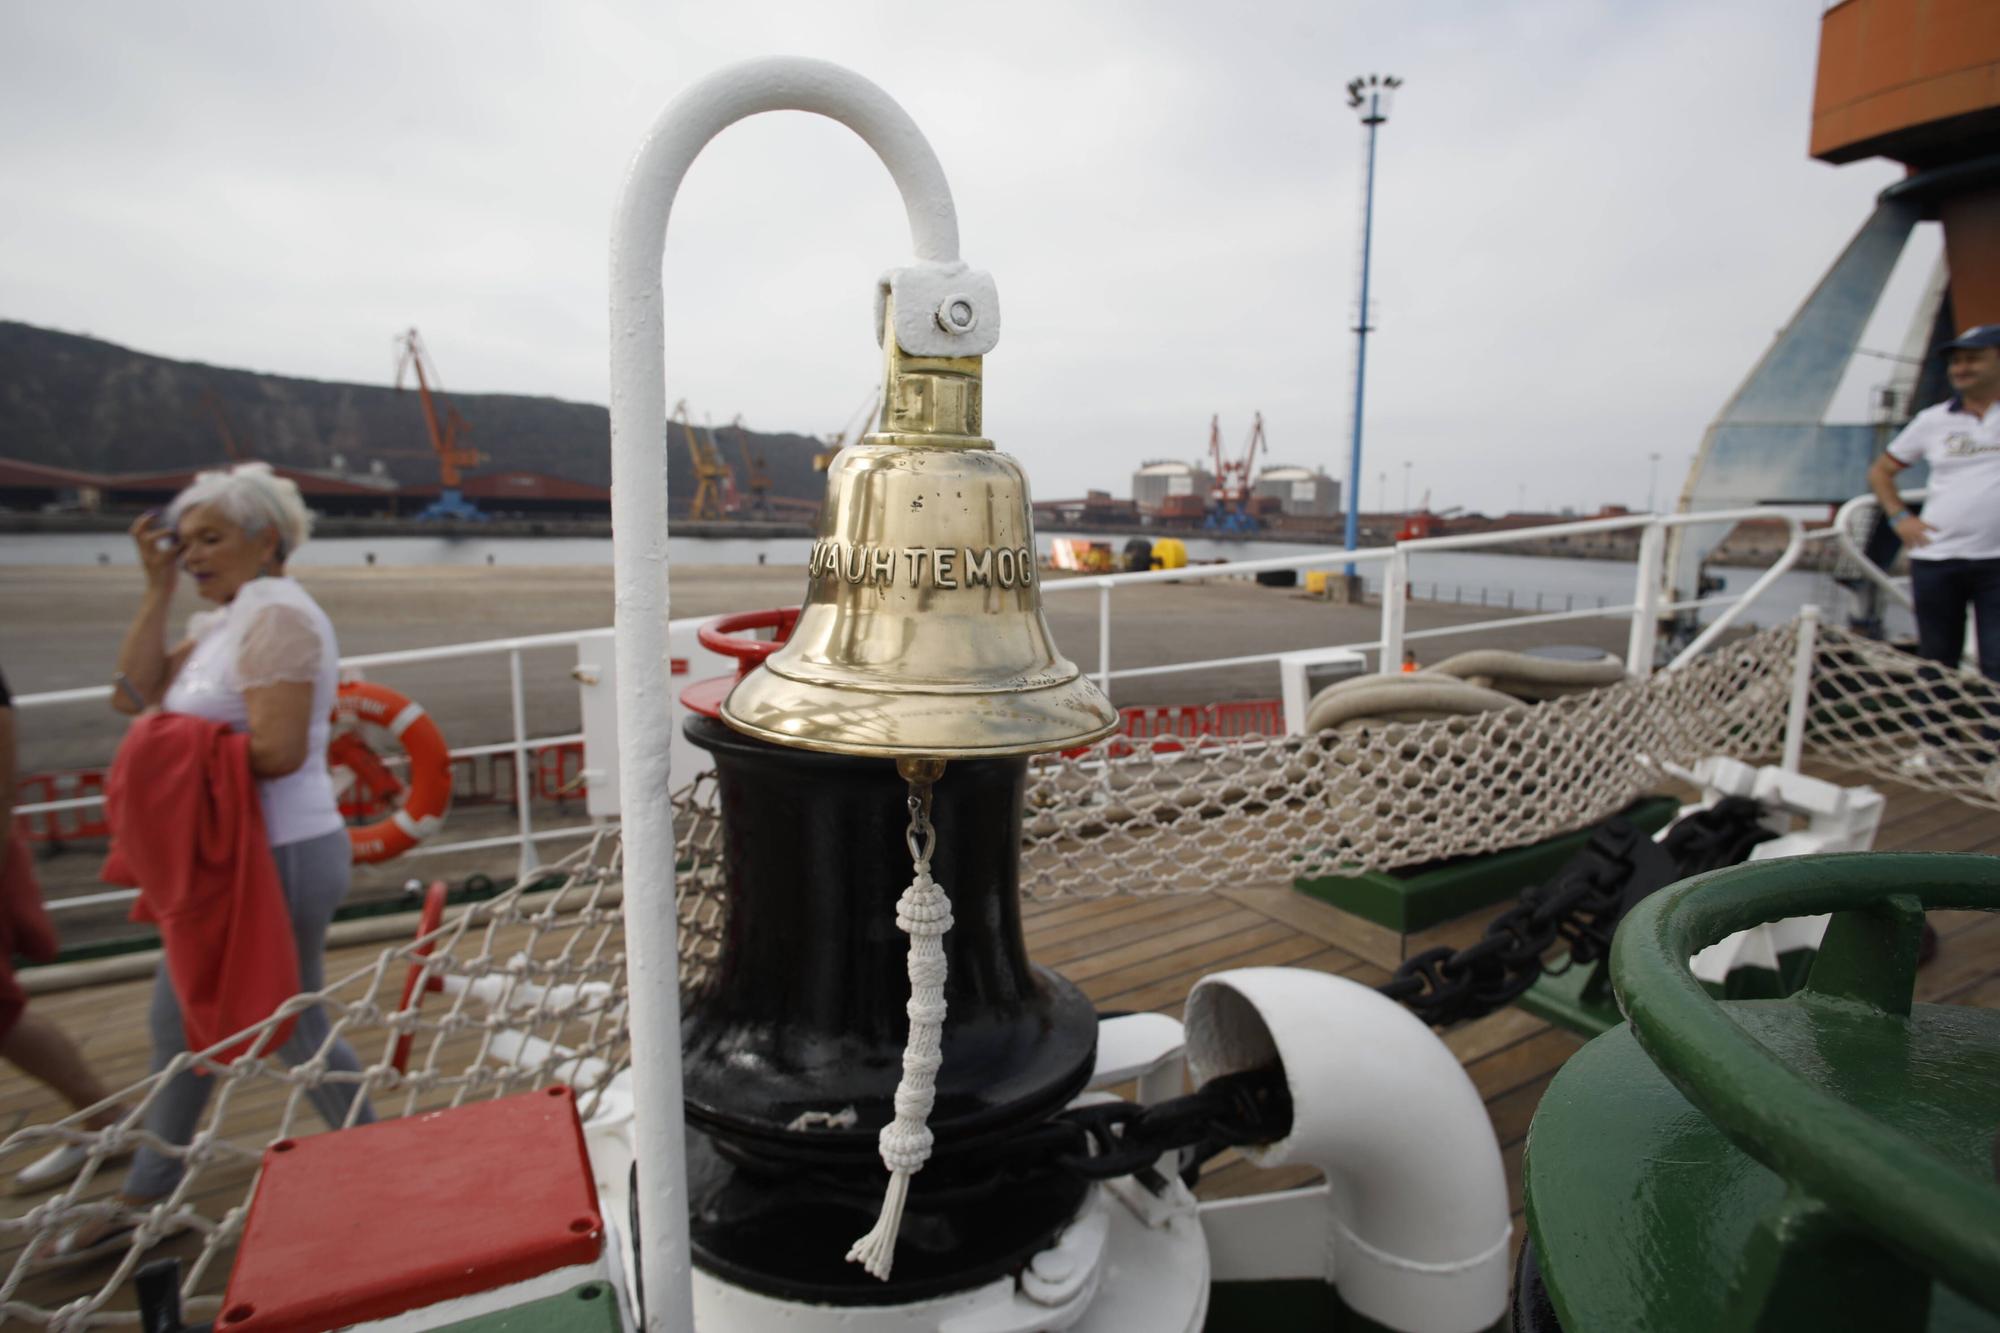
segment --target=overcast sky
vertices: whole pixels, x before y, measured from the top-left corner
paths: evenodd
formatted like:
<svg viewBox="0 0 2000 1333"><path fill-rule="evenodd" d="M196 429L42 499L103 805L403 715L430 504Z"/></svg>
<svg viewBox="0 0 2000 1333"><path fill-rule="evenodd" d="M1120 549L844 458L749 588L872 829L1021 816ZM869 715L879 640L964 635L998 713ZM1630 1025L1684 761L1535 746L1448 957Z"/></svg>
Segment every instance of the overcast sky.
<svg viewBox="0 0 2000 1333"><path fill-rule="evenodd" d="M1215 412L1233 451L1261 409L1276 460L1348 471L1363 139L1341 91L1350 76L1380 70L1408 81L1381 136L1375 264L1378 332L1370 339L1363 506L1401 505L1404 470L1438 507L1642 505L1657 451L1665 501L1704 428L1899 170L1881 161L1834 169L1805 156L1821 0L1294 0L1268 4L604 3L0 3L0 314L179 358L323 379L388 382L396 331L419 326L449 388L606 401L606 236L624 165L661 105L714 67L758 54L812 54L857 68L899 99L928 134L955 188L965 257L997 278L1007 331L986 365L988 434L1025 463L1040 497L1129 488L1141 460L1200 455ZM843 426L870 391L878 366L868 319L874 277L910 256L894 186L859 141L835 123L791 113L732 128L697 163L677 204L666 256L669 392L716 421L824 435Z"/></svg>

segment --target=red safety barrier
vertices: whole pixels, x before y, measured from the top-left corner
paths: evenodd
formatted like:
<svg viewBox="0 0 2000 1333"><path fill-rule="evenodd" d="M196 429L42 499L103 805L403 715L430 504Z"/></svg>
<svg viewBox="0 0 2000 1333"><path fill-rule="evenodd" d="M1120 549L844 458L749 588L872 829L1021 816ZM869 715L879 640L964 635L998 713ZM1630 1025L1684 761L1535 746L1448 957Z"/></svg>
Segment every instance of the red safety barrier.
<svg viewBox="0 0 2000 1333"><path fill-rule="evenodd" d="M453 807L517 804L513 753L505 751L453 757L452 761ZM546 801L562 805L584 794L582 742L566 742L559 745L533 748L532 798L539 802ZM376 818L392 807L396 787L357 782L344 789L340 809L349 822ZM398 755L376 761L382 778L393 781L406 766ZM355 768L341 750L341 737L329 747L329 763Z"/></svg>
<svg viewBox="0 0 2000 1333"><path fill-rule="evenodd" d="M1254 700L1197 705L1132 707L1120 710L1121 734L1131 739L1180 738L1231 738L1282 734L1284 729L1282 703L1278 700Z"/></svg>
<svg viewBox="0 0 2000 1333"><path fill-rule="evenodd" d="M565 803L582 792L584 787L583 771L584 749L582 742L568 742L536 751L535 794L542 799Z"/></svg>
<svg viewBox="0 0 2000 1333"><path fill-rule="evenodd" d="M492 756L473 755L453 758L453 787L455 803L467 805L492 803L496 798L492 770Z"/></svg>
<svg viewBox="0 0 2000 1333"><path fill-rule="evenodd" d="M65 842L108 837L110 831L102 803L94 805L15 816L15 832L31 843L59 845ZM16 806L103 796L106 770L94 769L30 775L19 780L15 797Z"/></svg>
<svg viewBox="0 0 2000 1333"><path fill-rule="evenodd" d="M1283 706L1280 700L1270 699L1191 705L1151 705L1120 708L1120 733L1104 746L1107 757L1120 758L1136 753L1132 740L1152 740L1152 753L1164 753L1182 750L1181 740L1207 741L1283 735L1284 731ZM1062 751L1067 758L1088 753L1090 746Z"/></svg>

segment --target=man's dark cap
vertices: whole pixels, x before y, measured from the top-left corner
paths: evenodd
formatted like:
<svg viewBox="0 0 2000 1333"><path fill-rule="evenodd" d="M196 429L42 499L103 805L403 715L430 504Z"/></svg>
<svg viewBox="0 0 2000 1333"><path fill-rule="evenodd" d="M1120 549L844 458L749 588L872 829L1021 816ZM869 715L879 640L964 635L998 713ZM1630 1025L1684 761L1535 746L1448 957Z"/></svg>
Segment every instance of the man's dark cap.
<svg viewBox="0 0 2000 1333"><path fill-rule="evenodd" d="M1953 340L1943 345L1940 350L1944 352L1990 348L2000 348L2000 324L1987 324L1969 328Z"/></svg>

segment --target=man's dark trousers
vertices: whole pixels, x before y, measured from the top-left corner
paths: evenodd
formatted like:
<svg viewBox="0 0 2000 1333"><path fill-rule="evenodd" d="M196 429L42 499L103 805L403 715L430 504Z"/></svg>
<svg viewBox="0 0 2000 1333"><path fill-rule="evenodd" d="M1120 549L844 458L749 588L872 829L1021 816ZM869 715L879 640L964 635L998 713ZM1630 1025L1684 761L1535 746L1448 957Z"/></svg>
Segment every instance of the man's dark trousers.
<svg viewBox="0 0 2000 1333"><path fill-rule="evenodd" d="M2000 681L2000 558L1976 559L1910 560L1912 591L1922 657L1954 666L1962 659L1966 615L1969 607L1974 617L1980 672L1990 680Z"/></svg>

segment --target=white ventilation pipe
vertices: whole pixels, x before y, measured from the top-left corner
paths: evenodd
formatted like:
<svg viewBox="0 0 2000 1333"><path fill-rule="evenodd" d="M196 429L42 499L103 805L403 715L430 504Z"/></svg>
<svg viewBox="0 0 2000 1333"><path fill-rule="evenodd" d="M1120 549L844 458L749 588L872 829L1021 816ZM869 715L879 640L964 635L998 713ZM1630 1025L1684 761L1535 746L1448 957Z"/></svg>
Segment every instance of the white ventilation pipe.
<svg viewBox="0 0 2000 1333"><path fill-rule="evenodd" d="M1402 1005L1346 978L1301 969L1251 968L1205 976L1191 991L1185 1010L1188 1062L1196 1086L1222 1075L1280 1063L1293 1101L1293 1129L1283 1140L1243 1151L1258 1166L1309 1163L1326 1173L1327 1185L1292 1195L1285 1226L1313 1229L1311 1245L1294 1229L1284 1249L1313 1272L1230 1271L1220 1252L1215 1277L1316 1277L1333 1284L1350 1310L1406 1333L1477 1333L1503 1318L1508 1306L1510 1209L1499 1147L1478 1091L1445 1044ZM1253 1223L1254 1197L1232 1212L1230 1226Z"/></svg>

